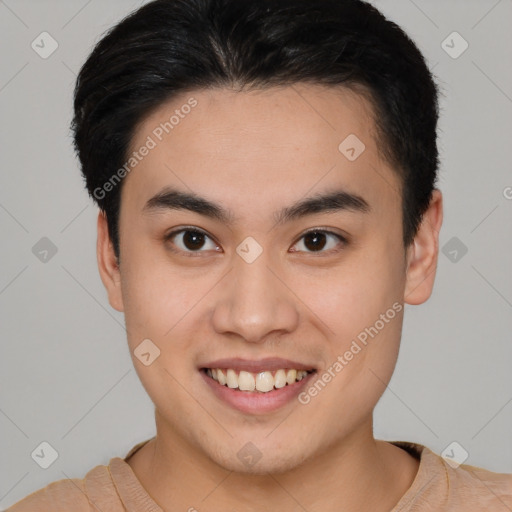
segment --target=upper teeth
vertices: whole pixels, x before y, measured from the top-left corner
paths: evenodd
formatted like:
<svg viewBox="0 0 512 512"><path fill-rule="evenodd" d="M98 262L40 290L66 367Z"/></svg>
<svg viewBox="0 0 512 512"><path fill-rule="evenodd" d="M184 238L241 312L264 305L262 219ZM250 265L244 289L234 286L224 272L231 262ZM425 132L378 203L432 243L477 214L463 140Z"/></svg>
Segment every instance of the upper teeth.
<svg viewBox="0 0 512 512"><path fill-rule="evenodd" d="M226 385L230 388L246 391L254 391L267 392L272 390L281 388L288 384L292 384L303 379L309 373L305 370L287 369L289 370L281 369L277 370L274 375L269 371L263 371L255 374L247 371L240 371L238 375L234 369L207 369L207 374L222 385Z"/></svg>

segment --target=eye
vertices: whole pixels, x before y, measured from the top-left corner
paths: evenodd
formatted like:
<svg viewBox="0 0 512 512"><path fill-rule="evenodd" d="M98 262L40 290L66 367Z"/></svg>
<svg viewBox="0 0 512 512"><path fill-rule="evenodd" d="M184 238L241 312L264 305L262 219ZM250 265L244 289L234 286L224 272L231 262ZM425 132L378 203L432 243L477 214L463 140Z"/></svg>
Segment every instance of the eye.
<svg viewBox="0 0 512 512"><path fill-rule="evenodd" d="M293 247L299 247L291 252L336 252L337 248L342 249L339 246L341 242L341 246L348 244L347 239L340 235L326 230L318 229L307 231Z"/></svg>
<svg viewBox="0 0 512 512"><path fill-rule="evenodd" d="M171 247L171 251L178 252L193 253L204 252L210 250L217 250L221 248L204 232L194 228L184 228L171 232L165 236L165 240L178 248L176 249Z"/></svg>

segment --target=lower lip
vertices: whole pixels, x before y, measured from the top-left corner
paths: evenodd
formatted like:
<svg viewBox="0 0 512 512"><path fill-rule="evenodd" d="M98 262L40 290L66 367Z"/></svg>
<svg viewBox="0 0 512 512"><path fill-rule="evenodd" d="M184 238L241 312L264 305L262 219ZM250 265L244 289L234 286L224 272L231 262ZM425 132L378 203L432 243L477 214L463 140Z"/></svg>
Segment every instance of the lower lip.
<svg viewBox="0 0 512 512"><path fill-rule="evenodd" d="M256 392L242 391L228 387L220 384L215 380L207 375L205 371L200 370L202 377L217 397L232 407L244 413L249 414L267 413L275 411L282 407L296 398L307 385L310 379L314 376L316 372L310 373L300 381L297 381L290 385L288 384L282 388L273 390L268 392Z"/></svg>

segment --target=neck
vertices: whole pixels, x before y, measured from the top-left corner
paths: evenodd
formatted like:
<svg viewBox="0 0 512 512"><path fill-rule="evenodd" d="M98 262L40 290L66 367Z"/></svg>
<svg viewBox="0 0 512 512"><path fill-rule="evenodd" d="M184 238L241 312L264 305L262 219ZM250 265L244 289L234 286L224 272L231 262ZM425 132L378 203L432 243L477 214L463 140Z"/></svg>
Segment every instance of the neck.
<svg viewBox="0 0 512 512"><path fill-rule="evenodd" d="M241 509L254 512L268 509L270 503L272 509L287 512L300 510L328 512L342 510L374 511L390 511L411 485L418 468L418 461L403 450L391 444L373 439L371 418L348 437L316 454L291 470L276 474L244 474L226 470L189 444L159 419L157 413L157 436L134 455L128 462L143 486L163 510L198 510L207 509L212 512L222 512Z"/></svg>

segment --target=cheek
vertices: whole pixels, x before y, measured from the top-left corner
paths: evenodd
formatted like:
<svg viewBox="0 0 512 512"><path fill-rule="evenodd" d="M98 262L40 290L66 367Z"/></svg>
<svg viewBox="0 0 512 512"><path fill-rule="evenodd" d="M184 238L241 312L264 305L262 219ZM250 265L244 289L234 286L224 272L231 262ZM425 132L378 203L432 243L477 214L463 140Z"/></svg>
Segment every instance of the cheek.
<svg viewBox="0 0 512 512"><path fill-rule="evenodd" d="M312 408L311 412L312 416L321 415L328 411L330 418L325 421L326 426L334 424L338 425L342 424L349 430L370 415L389 383L396 364L400 342L403 314L403 306L398 302L383 309L382 317L358 313L358 317L350 318L350 311L346 316L348 327L340 320L337 325L336 338L330 345L330 357L326 368L319 372L318 379L323 381L327 373L328 384L319 383L315 380L305 392L304 400L311 401ZM372 318L368 322L365 318ZM346 411L350 411L349 418Z"/></svg>
<svg viewBox="0 0 512 512"><path fill-rule="evenodd" d="M388 242L384 238L374 241L373 247L360 252L335 270L331 269L322 276L318 273L314 279L304 276L294 278L298 288L297 293L319 320L317 324L323 331L328 340L329 364L333 364L341 358L335 383L331 388L337 390L331 398L336 399L336 393L355 387L353 393L343 394L347 399L351 396L365 396L370 403L380 395L384 385L379 379L387 383L396 363L402 328L403 309L401 292L403 288L403 271L400 258L395 247L387 246Z"/></svg>
<svg viewBox="0 0 512 512"><path fill-rule="evenodd" d="M125 319L128 342L133 363L140 380L146 391L158 408L169 413L182 407L181 401L185 401L186 395L182 388L184 382L191 386L190 377L195 378L194 366L190 356L190 340L196 337L194 332L196 317L194 307L204 293L196 283L186 279L164 261L146 260L146 255L134 251L123 261L122 281L123 297L125 304ZM150 352L151 364L145 365L141 354ZM144 351L138 348L145 346Z"/></svg>
<svg viewBox="0 0 512 512"><path fill-rule="evenodd" d="M183 279L178 270L174 268L161 256L157 256L150 251L128 246L123 256L121 269L122 289L126 324L130 345L140 339L148 338L154 339L156 343L161 343L166 339L169 332L192 306L199 292L192 282Z"/></svg>
<svg viewBox="0 0 512 512"><path fill-rule="evenodd" d="M387 260L377 255L383 254L383 248L376 248L365 252L361 251L335 268L313 274L296 273L291 281L295 293L316 316L329 339L340 340L340 343L355 336L366 327L371 325L400 298L399 292L403 280L397 265L390 262L394 257L390 255Z"/></svg>

